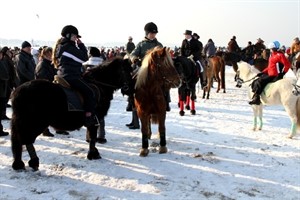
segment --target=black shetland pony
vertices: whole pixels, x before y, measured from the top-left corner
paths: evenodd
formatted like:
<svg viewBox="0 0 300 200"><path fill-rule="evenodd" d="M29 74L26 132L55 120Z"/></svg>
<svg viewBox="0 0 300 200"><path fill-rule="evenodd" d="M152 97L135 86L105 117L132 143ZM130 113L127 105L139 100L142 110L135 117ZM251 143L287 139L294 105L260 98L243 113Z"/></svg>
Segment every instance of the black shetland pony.
<svg viewBox="0 0 300 200"><path fill-rule="evenodd" d="M20 86L14 91L12 99L12 108L13 110L11 124L11 133L12 151L14 160L11 168L15 170L25 169L25 165L22 159L22 145L26 145L27 150L30 156L29 166L35 170L38 170L39 164L39 159L35 151L33 144L38 136L50 125L57 130L67 130L72 131L82 127L85 119L85 115L83 110L75 111L69 111L68 106L67 97L64 91L60 85L44 80L33 80ZM84 79L94 85L100 91L100 96L96 110L98 118L102 118L106 115L115 91L123 87L125 91L131 80L131 67L128 61L121 58L116 58L104 63L99 66L92 69L84 75ZM87 156L89 160L102 158L96 147L97 126L91 126L86 128L89 139L89 150Z"/></svg>
<svg viewBox="0 0 300 200"><path fill-rule="evenodd" d="M184 110L184 106L185 104L185 109L190 110L191 114L194 115L196 114L195 104L196 94L196 85L199 80L199 76L197 73L197 69L195 63L190 59L186 57L182 56L177 56L173 58L174 65L177 71L180 76L182 81L182 85L178 88L179 101L178 105L180 109L179 114L183 117L185 113Z"/></svg>

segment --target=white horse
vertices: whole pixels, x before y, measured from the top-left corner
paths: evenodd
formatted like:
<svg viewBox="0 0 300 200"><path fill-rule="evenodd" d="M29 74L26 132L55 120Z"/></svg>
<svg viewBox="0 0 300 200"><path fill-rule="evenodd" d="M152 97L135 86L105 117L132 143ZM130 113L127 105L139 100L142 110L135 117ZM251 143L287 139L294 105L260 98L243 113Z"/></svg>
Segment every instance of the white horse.
<svg viewBox="0 0 300 200"><path fill-rule="evenodd" d="M298 127L300 129L300 96L292 95L293 86L296 82L295 79L289 78L284 78L273 83L268 84L265 88L261 95L261 105L251 105L253 110L254 116L254 123L253 130L262 130L263 120L262 122L263 106L266 105L283 105L286 111L289 116L291 121L291 125L290 132L287 138L291 138L296 135ZM255 67L248 64L244 62L239 62L238 65L237 75L239 83L247 83L247 85L250 85L256 77L259 72ZM249 86L248 93L249 99L251 99L253 95L252 91L251 86Z"/></svg>

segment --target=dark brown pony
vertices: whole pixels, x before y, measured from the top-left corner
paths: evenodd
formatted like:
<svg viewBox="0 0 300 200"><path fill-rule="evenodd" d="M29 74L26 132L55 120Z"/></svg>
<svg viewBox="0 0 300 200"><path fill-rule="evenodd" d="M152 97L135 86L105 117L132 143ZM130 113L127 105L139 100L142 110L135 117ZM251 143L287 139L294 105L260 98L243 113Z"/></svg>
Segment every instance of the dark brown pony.
<svg viewBox="0 0 300 200"><path fill-rule="evenodd" d="M207 67L206 68L206 74L207 84L203 89L203 98L209 99L210 94L210 90L212 86L214 79L217 81L217 91L215 92L219 92L221 88L222 90L223 88L223 93L226 93L225 82L225 64L223 59L219 56L216 56L209 58Z"/></svg>
<svg viewBox="0 0 300 200"><path fill-rule="evenodd" d="M165 125L166 113L166 106L165 93L171 88L179 87L181 83L181 80L173 64L171 56L169 52L166 48L155 47L154 49L148 51L143 60L142 65L138 72L135 87L135 104L137 111L139 117L141 122L142 142L142 148L140 151L140 156L146 157L149 153L148 147L149 145L148 141L151 137L151 125L150 121L157 124L158 122L158 128L160 139L160 144L159 153L167 153L166 140L166 129Z"/></svg>
<svg viewBox="0 0 300 200"><path fill-rule="evenodd" d="M45 80L35 80L25 83L16 88L12 97L12 108L13 110L11 124L11 141L13 158L13 162L12 166L14 170L26 169L22 157L23 145L25 145L30 157L29 166L35 170L39 169L39 159L33 145L36 139L48 126L52 126L55 130L76 130L83 126L85 118L85 112L82 110L76 110L70 111L68 104L68 97L61 86ZM113 98L113 93L120 88L127 88L131 80L131 67L129 61L116 57L116 58L101 64L101 65L92 69L82 77L87 81L97 87L100 93L100 97L97 102L96 113L100 120L105 117L110 106L110 103ZM86 128L89 139L89 147L87 157L90 160L102 158L96 146L97 126L90 126Z"/></svg>

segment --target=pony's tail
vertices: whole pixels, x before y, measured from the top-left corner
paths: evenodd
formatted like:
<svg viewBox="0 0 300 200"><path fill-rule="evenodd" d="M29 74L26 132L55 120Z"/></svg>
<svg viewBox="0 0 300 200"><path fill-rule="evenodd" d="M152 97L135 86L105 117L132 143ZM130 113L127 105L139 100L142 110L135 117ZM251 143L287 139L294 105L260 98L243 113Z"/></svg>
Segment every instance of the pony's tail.
<svg viewBox="0 0 300 200"><path fill-rule="evenodd" d="M297 129L300 129L300 97L298 97L296 105L296 109L297 121Z"/></svg>

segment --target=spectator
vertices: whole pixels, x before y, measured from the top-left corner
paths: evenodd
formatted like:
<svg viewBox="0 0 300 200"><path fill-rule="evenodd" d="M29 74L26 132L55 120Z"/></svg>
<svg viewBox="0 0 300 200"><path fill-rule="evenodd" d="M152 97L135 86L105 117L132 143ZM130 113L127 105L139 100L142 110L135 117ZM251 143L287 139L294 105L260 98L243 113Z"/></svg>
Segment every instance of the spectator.
<svg viewBox="0 0 300 200"><path fill-rule="evenodd" d="M132 40L134 39L130 36L129 35L128 41L126 45L126 49L125 49L128 56L135 48L135 45Z"/></svg>
<svg viewBox="0 0 300 200"><path fill-rule="evenodd" d="M29 42L25 41L24 41L21 46L21 51L15 58L15 64L19 81L19 85L20 85L28 81L34 80L35 72L35 66L36 68L35 62L31 53L31 45Z"/></svg>
<svg viewBox="0 0 300 200"><path fill-rule="evenodd" d="M90 68L92 68L101 64L105 60L102 57L99 49L95 47L90 47L88 53L88 57L89 57L88 61L84 62L83 65L87 71Z"/></svg>
<svg viewBox="0 0 300 200"><path fill-rule="evenodd" d="M8 105L8 102L12 91L16 88L17 84L17 78L16 71L13 60L12 61L13 55L11 51L7 46L3 47L1 51L2 53L3 58L2 59L4 64L7 68L7 71L9 75L9 77L7 85L8 86L6 92L7 92L5 101L6 103L4 104ZM2 111L1 114L1 119L4 120L9 120L9 119L6 114L6 107L8 106L4 106Z"/></svg>
<svg viewBox="0 0 300 200"><path fill-rule="evenodd" d="M9 75L6 66L5 66L3 61L2 58L3 53L0 50L0 108L2 112L4 106L5 108L6 106L6 97L7 91L6 93L7 87L7 83L9 79ZM10 133L4 131L3 128L3 126L1 120L2 120L0 117L0 136L6 136Z"/></svg>

